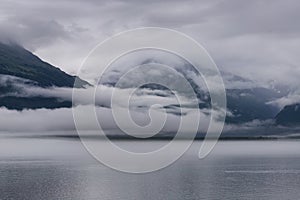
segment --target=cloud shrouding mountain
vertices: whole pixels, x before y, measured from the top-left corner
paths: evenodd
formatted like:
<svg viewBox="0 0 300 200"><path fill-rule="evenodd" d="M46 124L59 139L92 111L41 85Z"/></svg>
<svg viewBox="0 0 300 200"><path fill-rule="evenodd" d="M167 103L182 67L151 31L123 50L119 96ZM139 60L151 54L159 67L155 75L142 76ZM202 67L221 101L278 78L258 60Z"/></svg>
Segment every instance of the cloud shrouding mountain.
<svg viewBox="0 0 300 200"><path fill-rule="evenodd" d="M241 1L237 0L223 1L219 0L205 1L125 1L121 0L112 2L106 1L64 1L55 2L30 0L25 2L3 0L0 7L0 42L17 42L34 51L37 55L70 73L75 74L84 59L93 47L111 35L133 28L148 26L156 26L175 29L193 37L207 49L222 71L229 72L223 74L226 88L233 90L248 90L259 87L270 88L279 92L278 87L288 88L285 95L279 95L266 103L270 105L275 105L280 109L287 105L299 102L300 69L299 65L300 61L300 26L294 22L300 17L300 2L295 0L253 1ZM66 108L51 110L41 109L37 110L11 111L1 108L1 129L9 131L21 131L22 124L32 124L30 120L40 122L36 125L26 126L31 130L37 131L58 129L63 130L72 130L74 126L70 109ZM68 88L43 88L32 85L28 87L23 79L10 79L1 77L0 82L2 86L13 81L19 92L0 95L13 95L21 97L33 97L37 96L50 97L71 101L72 90ZM165 106L174 104L174 98L164 91L151 91L144 89L140 99L133 102L133 107L145 106L147 110L152 104L157 102L166 103ZM111 94L111 87L105 87L101 96L96 96L97 109L107 117L104 121L108 129L116 128L111 119L109 98ZM77 103L87 107L90 102L86 98L90 93L89 89L78 89L82 97ZM158 56L168 64L174 65L181 61L153 53L143 55L150 58ZM128 63L122 61L120 65L132 67L145 58L140 55L136 54L136 58L129 59ZM136 120L143 119L139 123L147 123L148 115L135 109L133 116ZM176 107L168 107L172 124L178 123L178 119ZM203 83L191 70L185 74L197 84L202 87ZM113 71L107 78L108 82L118 77L122 71ZM258 126L266 122L257 120L247 123L244 127ZM233 98L250 95L249 91L238 94L231 94ZM239 75L253 81L238 80L233 74ZM208 120L206 110L202 109L203 119ZM20 128L14 126L14 121L20 121ZM170 125L165 131L171 131L175 128ZM126 94L127 90L123 88L119 92ZM185 117L193 117L187 113ZM231 130L236 128L230 125Z"/></svg>
<svg viewBox="0 0 300 200"><path fill-rule="evenodd" d="M291 88L298 87L300 71L299 67L300 59L298 55L300 44L300 26L295 22L300 16L299 12L300 2L296 0L280 1L282 0L268 1L255 0L246 2L237 0L223 1L219 0L207 1L124 1L120 0L112 2L108 1L63 1L55 2L30 0L25 2L20 2L4 0L1 4L0 11L1 40L15 40L30 49L35 51L38 55L57 66L61 66L65 71L74 73L90 50L97 44L113 34L132 28L148 26L159 26L179 30L193 37L207 48L221 69L249 78L263 84L269 83L286 84Z"/></svg>
<svg viewBox="0 0 300 200"><path fill-rule="evenodd" d="M186 96L180 98L185 99L181 108L178 107L178 102L174 94L167 90L140 88L131 96L130 103L130 113L133 120L140 125L146 125L150 122L149 111L153 105L157 105L154 109L154 114L160 115L165 112L167 113L167 120L162 133L173 133L177 131L181 116L191 122L195 121L195 102L193 102ZM63 108L50 110L46 109L26 110L21 111L9 110L3 107L0 109L1 117L0 121L1 131L22 132L32 131L36 132L43 131L64 131L75 130L75 127L71 108ZM56 98L65 101L72 101L72 93L75 89L78 97L74 102L75 106L79 106L83 110L92 106L91 98L94 94L94 87L84 88L63 88L55 87L45 88L39 87L27 80L15 77L0 75L1 87L9 86L16 92L1 94L9 96L34 98L35 97ZM105 131L111 131L115 134L120 132L115 122L112 114L111 103L112 91L117 93L117 100L114 105L121 109L127 109L126 104L123 99L124 96L130 95L131 90L127 88L116 88L111 86L99 85L100 89L96 90L95 96L96 112L100 123ZM227 124L225 127L225 132L236 130L253 130L258 127L270 123L270 121L253 120L255 121L239 124ZM200 108L200 125L199 132L205 132L210 121L210 112L219 112L216 110L211 110L207 108ZM97 127L91 126L88 120L84 122L84 127L89 130L97 130ZM227 115L233 117L233 115L229 109ZM213 123L219 123L217 119L213 119ZM189 132L189 125L184 131ZM177 95L185 95L185 93L177 93ZM16 122L19 126L14 126Z"/></svg>

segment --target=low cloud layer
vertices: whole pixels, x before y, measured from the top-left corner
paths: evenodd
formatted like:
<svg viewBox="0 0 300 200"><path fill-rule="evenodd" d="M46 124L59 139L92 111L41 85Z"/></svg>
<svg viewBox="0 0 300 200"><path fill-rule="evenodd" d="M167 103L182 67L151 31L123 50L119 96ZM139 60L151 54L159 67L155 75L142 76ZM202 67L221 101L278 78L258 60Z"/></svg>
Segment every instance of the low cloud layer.
<svg viewBox="0 0 300 200"><path fill-rule="evenodd" d="M2 133L8 132L13 133L29 133L29 135L36 133L53 132L65 132L66 135L68 131L75 132L76 128L71 108L63 108L51 110L46 109L28 110L19 111L11 110L1 107L0 110L0 124ZM242 124L235 125L225 124L223 131L223 134L234 133L240 133L252 134L257 135L259 129L272 131L272 129L267 129L265 128L273 124L272 120L263 121L255 120L254 121ZM101 127L107 135L122 135L124 134L119 128L115 122L110 108L98 107L95 109ZM161 130L160 134L175 134L178 130L178 124L180 123L181 117L177 115L168 114L166 122L163 129ZM149 122L149 113L147 112L131 111L131 115L134 121L140 125L147 125ZM207 132L207 128L210 121L210 115L207 116L208 110L202 110L201 113L199 127L199 132L203 133ZM88 117L86 120L81 123L84 130L91 131L96 131L97 133L98 127L89 126L91 125ZM192 122L196 119L192 111L191 113L181 116L186 120ZM186 134L191 133L191 126L186 126L183 130ZM80 109L89 109L90 106L86 105L87 106L80 106ZM220 125L217 120L213 120L216 126ZM278 128L273 127L274 134ZM272 132L268 132L268 134L272 134ZM147 133L141 133L142 135Z"/></svg>
<svg viewBox="0 0 300 200"><path fill-rule="evenodd" d="M75 126L74 122L71 108L63 108L51 110L46 109L28 110L18 111L12 110L8 110L5 108L0 108L0 123L2 132L32 132L55 131L70 131L75 130ZM97 115L103 130L106 131L113 131L112 133L117 135L120 131L114 120L111 109L102 107L97 107L96 110ZM175 125L180 123L180 116L176 115L170 114L169 113L168 118L162 131L162 133L176 132L179 128ZM141 125L145 125L149 123L149 117L148 112L131 111L132 117L136 123ZM208 115L201 113L201 122L202 126L200 127L199 131L205 131L208 123L210 119ZM89 118L82 122L82 123L85 130L98 130L97 127L90 126ZM193 122L194 117L192 112L182 117L189 119L189 121ZM188 125L183 131L189 134L190 130ZM88 106L80 106L80 109L89 109Z"/></svg>
<svg viewBox="0 0 300 200"><path fill-rule="evenodd" d="M114 106L120 109L128 110L124 101L124 97L130 95L131 88L117 88L110 86L100 85L94 96L95 88L93 87L77 89L79 88L42 88L37 86L31 81L11 76L0 76L0 82L2 87L8 86L15 89L15 92L7 93L2 95L21 97L53 97L64 100L72 101L72 93L75 91L78 95L74 103L77 108L83 110L88 110L92 108L92 103L91 98L95 99L96 108L95 111L103 130L113 134L122 134L112 114L111 103L112 92L117 92L117 97ZM152 109L152 116L158 115L167 114L167 120L161 132L167 134L176 132L182 119L192 123L183 129L187 134L193 130L191 128L196 118L195 112L196 110L195 105L202 101L193 102L187 97L183 96L179 97L184 100L181 109L178 106L178 101L174 95L175 91L171 92L167 90L140 88L131 96L130 103L130 115L134 122L141 126L144 126L150 123L149 111ZM74 121L72 108L63 108L50 110L46 109L28 110L19 111L11 110L2 107L0 110L0 126L2 132L33 132L56 131L74 131L76 127ZM237 130L252 131L259 127L269 124L273 122L255 120L255 121L237 125L225 125L224 133ZM206 132L211 117L210 113L214 111L217 117L219 111L202 108L200 111L200 123L199 132ZM82 123L85 130L96 130L99 128L91 125L89 117L86 117ZM216 125L220 123L216 117L212 122ZM228 117L232 115L229 110L227 112ZM177 93L179 96L185 93Z"/></svg>
<svg viewBox="0 0 300 200"><path fill-rule="evenodd" d="M143 126L147 125L150 121L149 110L154 117L166 114L167 118L162 132L168 133L177 131L182 117L190 124L182 130L187 133L192 132L191 126L195 123L198 100L194 102L187 96L181 96L186 94L174 91L144 88L140 88L133 93L130 88L116 88L111 86L99 85L97 90L93 87L77 89L79 88L42 88L37 86L31 81L11 76L0 76L1 87L9 87L12 91L1 95L3 96L26 97L54 97L62 100L73 101L75 107L84 111L91 108L94 99L96 106L95 110L97 114L99 122L104 130L116 133L120 132L112 114L111 100L113 92L116 94L114 104L114 108L126 110L130 110L130 115L136 124ZM1 131L21 132L40 131L60 131L75 130L75 127L71 108L64 108L51 110L43 109L18 111L12 110L8 110L3 107L0 110L0 123ZM198 131L205 132L210 120L210 109L200 109L200 127ZM95 130L98 128L90 125L89 116L82 121L84 129L91 130ZM128 108L123 98L130 95L130 108ZM178 97L180 97L182 105L181 110L178 106ZM78 98L72 99L72 92L76 92ZM213 119L213 123L219 123L217 119Z"/></svg>

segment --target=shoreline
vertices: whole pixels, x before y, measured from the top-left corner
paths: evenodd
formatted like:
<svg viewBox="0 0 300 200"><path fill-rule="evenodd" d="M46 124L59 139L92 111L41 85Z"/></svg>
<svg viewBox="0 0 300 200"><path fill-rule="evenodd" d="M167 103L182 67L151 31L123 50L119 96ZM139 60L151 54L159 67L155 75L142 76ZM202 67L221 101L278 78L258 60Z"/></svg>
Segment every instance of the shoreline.
<svg viewBox="0 0 300 200"><path fill-rule="evenodd" d="M273 135L271 136L226 136L218 138L219 141L267 141L265 140L271 141L292 140L296 140L294 141L300 140L300 135L275 136ZM77 135L66 134L40 135L17 135L11 134L13 135L5 135L6 138L17 138L38 139L65 139L80 140L80 137ZM173 140L173 136L160 136L148 138L137 138L132 136L120 135L110 135L112 136L107 136L108 139L114 141L169 141ZM86 135L86 139L93 139L102 140L106 139L105 136L90 135ZM196 141L202 141L206 138L205 137L201 136L202 137L197 137L193 139ZM178 141L182 140L186 140L189 138L177 138ZM207 138L209 140L215 140L215 138Z"/></svg>

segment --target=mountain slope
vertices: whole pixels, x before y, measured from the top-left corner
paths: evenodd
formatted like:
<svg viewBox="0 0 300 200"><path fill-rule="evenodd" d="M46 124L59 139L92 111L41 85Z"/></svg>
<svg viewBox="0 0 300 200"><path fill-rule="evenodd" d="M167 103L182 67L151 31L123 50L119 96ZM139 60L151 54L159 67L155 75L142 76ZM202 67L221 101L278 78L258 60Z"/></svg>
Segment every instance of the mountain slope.
<svg viewBox="0 0 300 200"><path fill-rule="evenodd" d="M6 44L0 43L0 107L4 106L9 109L13 109L20 110L27 109L50 108L50 109L64 107L72 107L72 102L52 97L34 96L24 96L24 88L32 88L63 87L73 87L76 77L69 75L58 68L51 65L45 62L27 50L20 46L15 44ZM78 84L76 82L76 87L82 88L89 83L79 79Z"/></svg>
<svg viewBox="0 0 300 200"><path fill-rule="evenodd" d="M296 104L288 105L286 106L277 114L276 119L276 123L282 125L286 126L295 125L300 125L300 103L298 103Z"/></svg>
<svg viewBox="0 0 300 200"><path fill-rule="evenodd" d="M74 82L77 77L69 75L58 68L51 65L43 61L39 58L27 50L22 47L15 44L11 44L7 45L7 44L0 43L0 74L9 75L31 80L36 82L38 86L45 87L53 86L62 87L73 87ZM88 83L84 81L80 81L78 87L82 87Z"/></svg>

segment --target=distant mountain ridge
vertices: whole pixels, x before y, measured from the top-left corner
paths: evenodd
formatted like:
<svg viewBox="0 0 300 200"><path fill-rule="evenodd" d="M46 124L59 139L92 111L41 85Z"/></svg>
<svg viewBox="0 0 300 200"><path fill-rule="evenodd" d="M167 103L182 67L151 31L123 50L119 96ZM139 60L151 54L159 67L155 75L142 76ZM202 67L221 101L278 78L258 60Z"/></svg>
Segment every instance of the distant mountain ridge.
<svg viewBox="0 0 300 200"><path fill-rule="evenodd" d="M276 106L266 103L281 97L283 95L276 90L254 84L256 83L240 76L234 75L228 72L221 71L222 77L223 78L226 90L227 104L227 108L230 114L226 118L226 123L240 124L254 120L264 120L273 119L280 110ZM177 71L185 77L191 85L201 103L199 103L199 108L210 108L210 98L209 93L204 82L198 79L197 73L192 65L189 63L182 61L182 63L179 62L172 65ZM117 68L112 68L110 73L105 74L102 78L104 84L112 86L115 86L120 77L126 72L126 70ZM134 63L137 65L145 65L155 63L165 64L168 65L165 60L157 58L152 58L150 59L144 60L139 63ZM128 78L129 85L130 87L130 81L134 80L133 78L143 79L148 74L140 72L139 74L135 73L136 77ZM147 88L155 90L156 89L165 89L160 87L155 84L147 84Z"/></svg>

